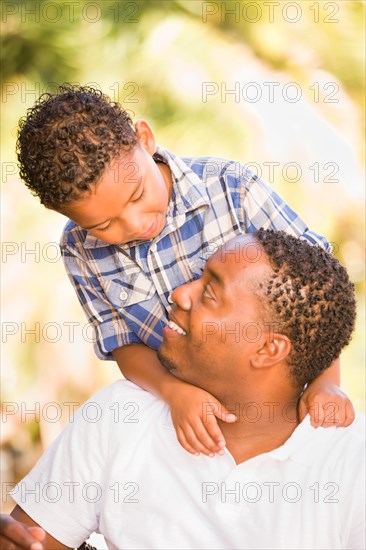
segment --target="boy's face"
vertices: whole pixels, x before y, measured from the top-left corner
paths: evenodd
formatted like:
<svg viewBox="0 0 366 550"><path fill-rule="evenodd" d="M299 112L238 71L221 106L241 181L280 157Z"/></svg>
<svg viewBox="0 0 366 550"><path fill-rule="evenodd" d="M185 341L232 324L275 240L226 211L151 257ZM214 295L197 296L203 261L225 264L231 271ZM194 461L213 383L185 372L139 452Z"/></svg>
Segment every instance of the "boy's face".
<svg viewBox="0 0 366 550"><path fill-rule="evenodd" d="M110 244L122 244L138 240L147 241L152 239L162 231L166 222L166 214L171 192L172 183L170 170L165 164L156 164L152 157L155 150L155 142L151 143L150 128L146 125L139 134L139 144L130 151L121 153L106 170L91 193L80 199L74 201L62 208L61 212L97 238Z"/></svg>

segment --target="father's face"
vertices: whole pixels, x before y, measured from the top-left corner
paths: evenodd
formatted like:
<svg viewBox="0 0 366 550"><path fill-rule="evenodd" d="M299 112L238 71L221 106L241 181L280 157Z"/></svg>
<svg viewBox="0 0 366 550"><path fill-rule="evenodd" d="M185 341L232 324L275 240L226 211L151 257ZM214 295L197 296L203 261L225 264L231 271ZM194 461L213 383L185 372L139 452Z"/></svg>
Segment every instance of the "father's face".
<svg viewBox="0 0 366 550"><path fill-rule="evenodd" d="M170 322L163 332L164 339L158 353L160 360L176 377L211 391L228 381L242 381L250 364L250 359L260 348L268 333L262 319L263 307L258 296L252 291L258 289L260 281L266 279L272 270L264 251L253 237L246 235L234 239L223 245L208 261L201 278L176 289L172 296L175 305L171 311Z"/></svg>

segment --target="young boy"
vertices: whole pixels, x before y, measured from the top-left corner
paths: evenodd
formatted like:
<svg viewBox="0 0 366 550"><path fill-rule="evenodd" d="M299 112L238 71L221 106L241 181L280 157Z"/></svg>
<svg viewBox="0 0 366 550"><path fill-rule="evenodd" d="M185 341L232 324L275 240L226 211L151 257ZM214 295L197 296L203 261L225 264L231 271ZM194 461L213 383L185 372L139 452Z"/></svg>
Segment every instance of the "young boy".
<svg viewBox="0 0 366 550"><path fill-rule="evenodd" d="M224 421L234 422L236 417L206 391L176 379L160 364L156 351L162 341L162 329L167 325L172 291L181 284L198 278L208 257L222 244L238 234L257 230L261 227L281 230L328 248L327 241L308 229L302 220L264 183L238 162L215 158L179 158L156 145L153 132L146 121L140 120L134 125L125 110L97 90L85 87L62 86L58 94L42 96L21 124L18 140L18 154L21 178L45 206L69 217L60 243L67 272L89 321L94 326L96 337L95 350L100 359L115 359L124 376L169 403L178 440L187 451L195 454L204 453L210 456L222 452L225 442L214 415ZM305 391L299 405L300 419L309 411L313 425L349 425L354 419L352 404L339 388L339 360L330 369L316 378ZM236 327L220 327L229 347L248 334L237 334ZM208 324L201 327L203 341L219 327ZM211 402L213 414L206 419L202 414ZM182 334L182 329L170 321L170 331ZM327 405L337 416L327 417Z"/></svg>

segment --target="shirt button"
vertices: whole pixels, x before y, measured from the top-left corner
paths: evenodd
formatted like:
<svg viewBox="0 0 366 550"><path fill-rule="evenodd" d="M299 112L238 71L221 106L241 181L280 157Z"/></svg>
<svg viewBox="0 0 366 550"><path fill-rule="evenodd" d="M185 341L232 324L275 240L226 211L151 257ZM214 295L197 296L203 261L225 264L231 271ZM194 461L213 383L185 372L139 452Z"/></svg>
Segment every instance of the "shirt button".
<svg viewBox="0 0 366 550"><path fill-rule="evenodd" d="M151 253L152 252L156 252L157 248L157 244L155 243L153 243L150 248Z"/></svg>
<svg viewBox="0 0 366 550"><path fill-rule="evenodd" d="M168 297L168 302L172 304L174 303L172 297L172 293L170 293Z"/></svg>
<svg viewBox="0 0 366 550"><path fill-rule="evenodd" d="M120 294L120 298L123 302L124 301L127 299L128 295L126 291L122 291Z"/></svg>

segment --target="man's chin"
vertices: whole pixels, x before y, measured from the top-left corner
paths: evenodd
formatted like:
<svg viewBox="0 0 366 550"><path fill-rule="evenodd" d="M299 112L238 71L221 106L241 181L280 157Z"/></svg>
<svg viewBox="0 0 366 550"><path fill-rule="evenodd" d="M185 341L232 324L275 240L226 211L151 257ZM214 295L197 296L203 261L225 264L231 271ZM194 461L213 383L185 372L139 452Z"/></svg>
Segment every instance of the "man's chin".
<svg viewBox="0 0 366 550"><path fill-rule="evenodd" d="M157 356L162 365L173 375L178 377L177 370L177 366L174 361L170 359L159 349L157 353Z"/></svg>

